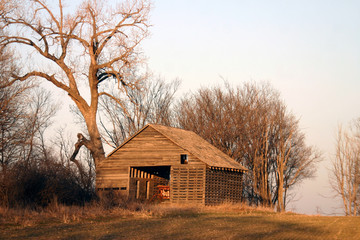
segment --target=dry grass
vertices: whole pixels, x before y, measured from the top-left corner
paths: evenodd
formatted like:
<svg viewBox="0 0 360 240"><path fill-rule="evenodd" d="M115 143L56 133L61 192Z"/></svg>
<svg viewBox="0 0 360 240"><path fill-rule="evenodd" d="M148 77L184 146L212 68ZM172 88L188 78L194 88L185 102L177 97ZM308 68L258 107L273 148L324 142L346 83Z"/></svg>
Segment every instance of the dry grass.
<svg viewBox="0 0 360 240"><path fill-rule="evenodd" d="M54 204L45 209L32 210L26 209L12 209L0 208L0 239L166 239L288 239L360 239L360 217L333 217L309 216L290 213L278 214L269 209L251 207L241 204L225 204L218 206L170 205L170 204L149 205L137 203L128 203L127 208L121 207L105 207L100 204L93 204L82 207L71 206L71 207Z"/></svg>
<svg viewBox="0 0 360 240"><path fill-rule="evenodd" d="M56 204L52 204L45 208L32 209L26 208L18 208L16 209L0 207L0 224L10 224L22 226L31 226L41 224L48 221L62 223L82 222L88 219L103 217L116 216L126 217L133 216L139 216L144 215L144 209L142 209L143 204L134 204L133 207L127 208L113 207L111 208L105 207L99 204L91 204L84 206L68 206Z"/></svg>

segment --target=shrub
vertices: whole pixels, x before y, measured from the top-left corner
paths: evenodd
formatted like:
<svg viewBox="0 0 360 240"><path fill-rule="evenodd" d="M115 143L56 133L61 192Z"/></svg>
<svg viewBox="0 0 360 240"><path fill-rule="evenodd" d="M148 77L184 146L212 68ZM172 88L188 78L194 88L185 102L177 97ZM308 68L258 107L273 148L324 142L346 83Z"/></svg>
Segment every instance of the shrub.
<svg viewBox="0 0 360 240"><path fill-rule="evenodd" d="M78 205L82 205L86 202L91 200L94 196L94 190L83 186L79 180L79 178L72 169L54 161L47 161L40 164L28 164L24 162L19 162L15 164L7 170L6 174L3 174L0 179L0 186L2 190L0 192L0 205L12 207L20 206L25 207L42 207L46 206L55 199L60 203L67 205L75 204Z"/></svg>

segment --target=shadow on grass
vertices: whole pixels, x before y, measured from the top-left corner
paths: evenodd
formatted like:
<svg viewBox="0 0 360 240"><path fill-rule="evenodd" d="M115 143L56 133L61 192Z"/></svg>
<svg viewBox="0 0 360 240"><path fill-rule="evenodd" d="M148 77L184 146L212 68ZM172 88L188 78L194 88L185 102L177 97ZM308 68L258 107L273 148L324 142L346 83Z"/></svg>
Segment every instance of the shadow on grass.
<svg viewBox="0 0 360 240"><path fill-rule="evenodd" d="M33 226L20 229L13 237L5 236L4 239L111 239L329 239L340 238L344 235L334 235L335 232L333 228L329 227L329 222L334 222L332 218L290 215L244 215L200 213L188 211L181 213L177 212L169 214L163 216L153 217L148 216L123 218L119 217L103 218L100 222L95 219L87 220L82 223L76 223L64 224L56 223Z"/></svg>
<svg viewBox="0 0 360 240"><path fill-rule="evenodd" d="M219 217L208 215L192 219L173 219L171 223L166 221L158 230L153 229L152 235L147 235L137 236L140 240L143 236L146 239L151 239L151 237L155 235L163 238L178 239L317 239L315 238L322 239L332 235L322 227L312 226L306 223L290 222L288 220L282 221L274 220L273 217L253 216L231 216Z"/></svg>
<svg viewBox="0 0 360 240"><path fill-rule="evenodd" d="M89 239L321 239L328 238L332 234L323 228L314 226L304 223L292 222L287 219L280 221L271 217L255 216L215 216L206 214L194 215L186 214L172 217L168 216L164 218L154 219L133 219L125 220L107 225L105 229L102 229L103 233L98 236L88 235ZM72 238L75 239L82 239L80 238Z"/></svg>

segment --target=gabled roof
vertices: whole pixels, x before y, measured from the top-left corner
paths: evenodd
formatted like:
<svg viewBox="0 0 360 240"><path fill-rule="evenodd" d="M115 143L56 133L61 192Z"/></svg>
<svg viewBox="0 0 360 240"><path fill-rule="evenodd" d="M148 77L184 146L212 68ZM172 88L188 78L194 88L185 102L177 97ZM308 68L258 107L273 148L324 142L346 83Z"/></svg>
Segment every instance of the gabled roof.
<svg viewBox="0 0 360 240"><path fill-rule="evenodd" d="M191 131L184 130L182 129L164 126L162 125L149 124L135 134L107 156L110 156L136 136L147 128L150 127L154 129L163 135L175 144L180 147L189 152L206 164L211 167L222 168L239 169L237 170L247 171L247 169L239 163L205 140L198 135Z"/></svg>

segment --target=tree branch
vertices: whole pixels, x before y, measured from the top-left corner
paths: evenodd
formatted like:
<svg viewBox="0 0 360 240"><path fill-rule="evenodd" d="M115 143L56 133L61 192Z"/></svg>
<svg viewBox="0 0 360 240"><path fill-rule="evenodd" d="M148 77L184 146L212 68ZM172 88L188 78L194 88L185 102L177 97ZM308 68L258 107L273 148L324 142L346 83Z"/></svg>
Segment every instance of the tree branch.
<svg viewBox="0 0 360 240"><path fill-rule="evenodd" d="M116 103L120 105L126 115L130 118L130 115L126 109L126 108L121 101L112 95L106 92L100 92L99 95L100 96L104 95L110 98L116 102Z"/></svg>

